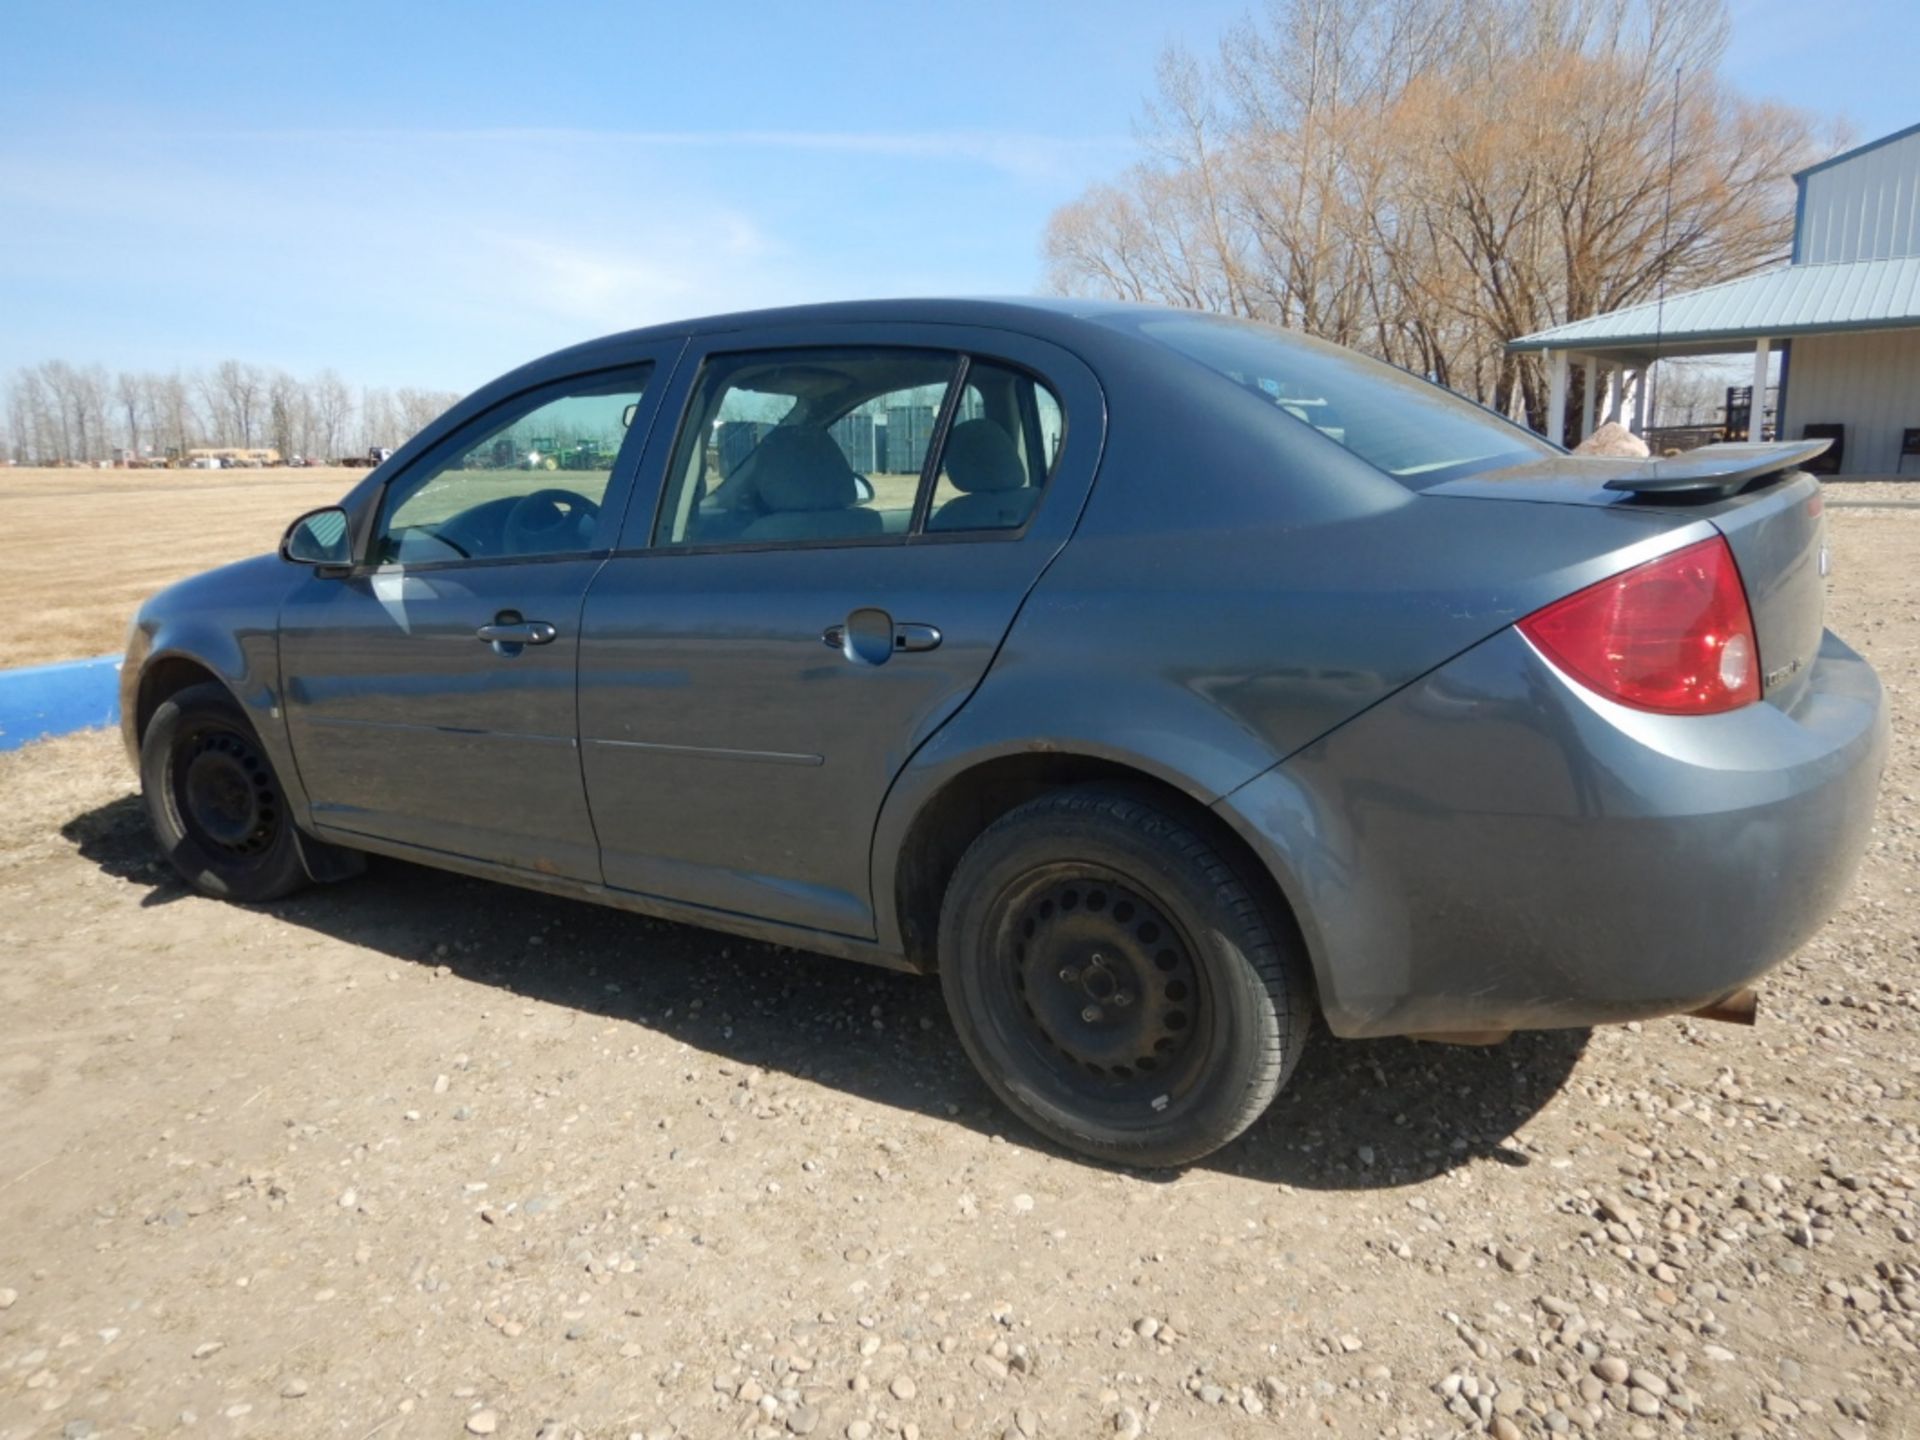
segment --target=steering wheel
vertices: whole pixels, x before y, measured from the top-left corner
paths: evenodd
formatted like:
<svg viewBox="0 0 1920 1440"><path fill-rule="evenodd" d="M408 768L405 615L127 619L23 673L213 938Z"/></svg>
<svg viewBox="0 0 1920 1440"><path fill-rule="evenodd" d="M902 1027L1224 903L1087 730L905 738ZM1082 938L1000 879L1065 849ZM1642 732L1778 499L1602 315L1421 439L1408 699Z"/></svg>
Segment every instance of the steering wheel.
<svg viewBox="0 0 1920 1440"><path fill-rule="evenodd" d="M514 555L535 554L584 548L590 541L600 513L599 504L575 492L558 488L542 488L522 497L506 515L503 537L506 553Z"/></svg>

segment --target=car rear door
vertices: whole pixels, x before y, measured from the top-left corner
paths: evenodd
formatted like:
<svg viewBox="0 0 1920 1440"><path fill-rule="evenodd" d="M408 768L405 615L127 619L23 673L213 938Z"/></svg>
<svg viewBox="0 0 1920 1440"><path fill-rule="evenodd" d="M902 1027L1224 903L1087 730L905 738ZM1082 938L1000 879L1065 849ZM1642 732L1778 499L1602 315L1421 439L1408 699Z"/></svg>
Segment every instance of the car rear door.
<svg viewBox="0 0 1920 1440"><path fill-rule="evenodd" d="M677 438L662 419L645 470L658 495L657 517L635 504L618 549L590 587L582 623L580 706L582 759L609 886L852 936L871 937L870 841L885 792L913 751L961 706L985 673L1028 591L1072 531L1093 478L1105 429L1100 390L1088 369L1057 347L1025 337L955 326L859 326L738 332L693 343L664 404L681 415ZM801 375L858 371L863 352L877 366L896 353L917 356L902 376L944 375L938 406L920 404L928 388L890 391L838 417L776 398L756 419L723 377L778 372L773 356ZM818 496L796 494L798 475L771 472L807 453L836 469L808 430L826 429L868 483L868 498L841 511ZM782 502L743 526L737 513L698 516L703 485L719 495L751 484ZM1006 443L976 427L967 496L956 495L943 448L968 420L1001 426ZM763 465L718 453L750 441L766 446ZM1014 487L1009 455L1019 455L1026 486ZM878 527L850 512L863 508L886 514ZM1025 380L1032 403L1023 416L1016 399Z"/></svg>
<svg viewBox="0 0 1920 1440"><path fill-rule="evenodd" d="M567 377L504 401L456 429L386 483L367 553L348 575L309 577L284 602L280 619L280 657L290 739L316 828L348 840L378 839L586 881L600 879L598 854L580 774L575 699L580 610L589 582L613 547L675 346L635 352L630 363Z"/></svg>

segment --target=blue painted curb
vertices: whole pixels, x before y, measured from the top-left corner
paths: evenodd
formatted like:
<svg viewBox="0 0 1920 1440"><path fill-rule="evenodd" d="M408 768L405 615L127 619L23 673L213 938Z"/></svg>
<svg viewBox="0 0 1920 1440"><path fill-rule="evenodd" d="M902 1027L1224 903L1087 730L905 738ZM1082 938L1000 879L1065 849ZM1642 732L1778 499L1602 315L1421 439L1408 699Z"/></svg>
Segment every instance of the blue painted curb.
<svg viewBox="0 0 1920 1440"><path fill-rule="evenodd" d="M11 750L38 739L117 723L119 717L118 682L122 657L116 654L78 661L0 671L0 751Z"/></svg>

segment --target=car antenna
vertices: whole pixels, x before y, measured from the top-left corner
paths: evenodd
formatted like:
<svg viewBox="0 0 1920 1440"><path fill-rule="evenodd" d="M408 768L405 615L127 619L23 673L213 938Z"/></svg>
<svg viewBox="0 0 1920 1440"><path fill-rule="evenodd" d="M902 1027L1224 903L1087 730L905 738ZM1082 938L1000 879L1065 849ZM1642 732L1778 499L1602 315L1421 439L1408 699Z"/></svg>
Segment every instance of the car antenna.
<svg viewBox="0 0 1920 1440"><path fill-rule="evenodd" d="M1669 161L1664 194L1660 254L1660 271L1657 283L1656 326L1653 355L1642 383L1651 388L1662 348L1664 328L1664 306L1671 259L1669 249L1672 205L1675 173L1677 165L1677 137L1682 67L1676 64L1670 118ZM1646 408L1649 416L1654 414L1650 403Z"/></svg>

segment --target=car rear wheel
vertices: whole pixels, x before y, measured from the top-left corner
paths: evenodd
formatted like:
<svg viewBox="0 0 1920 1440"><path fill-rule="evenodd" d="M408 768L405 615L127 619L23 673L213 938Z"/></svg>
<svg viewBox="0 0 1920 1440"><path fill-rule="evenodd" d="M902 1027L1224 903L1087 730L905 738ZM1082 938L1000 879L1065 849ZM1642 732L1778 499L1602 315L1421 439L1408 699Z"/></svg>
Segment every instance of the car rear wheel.
<svg viewBox="0 0 1920 1440"><path fill-rule="evenodd" d="M1310 1022L1310 1001L1290 939L1206 837L1153 802L1117 788L1085 786L1044 795L1002 816L976 839L958 865L943 906L939 959L947 1004L964 1047L990 1086L1021 1118L1060 1143L1104 1161L1147 1167L1182 1165L1235 1139L1264 1111L1296 1064Z"/></svg>
<svg viewBox="0 0 1920 1440"><path fill-rule="evenodd" d="M171 864L190 885L207 895L244 902L264 902L289 894L307 884L290 812L279 783L244 712L220 684L210 683L185 688L156 708L141 742L142 791L156 835Z"/></svg>

